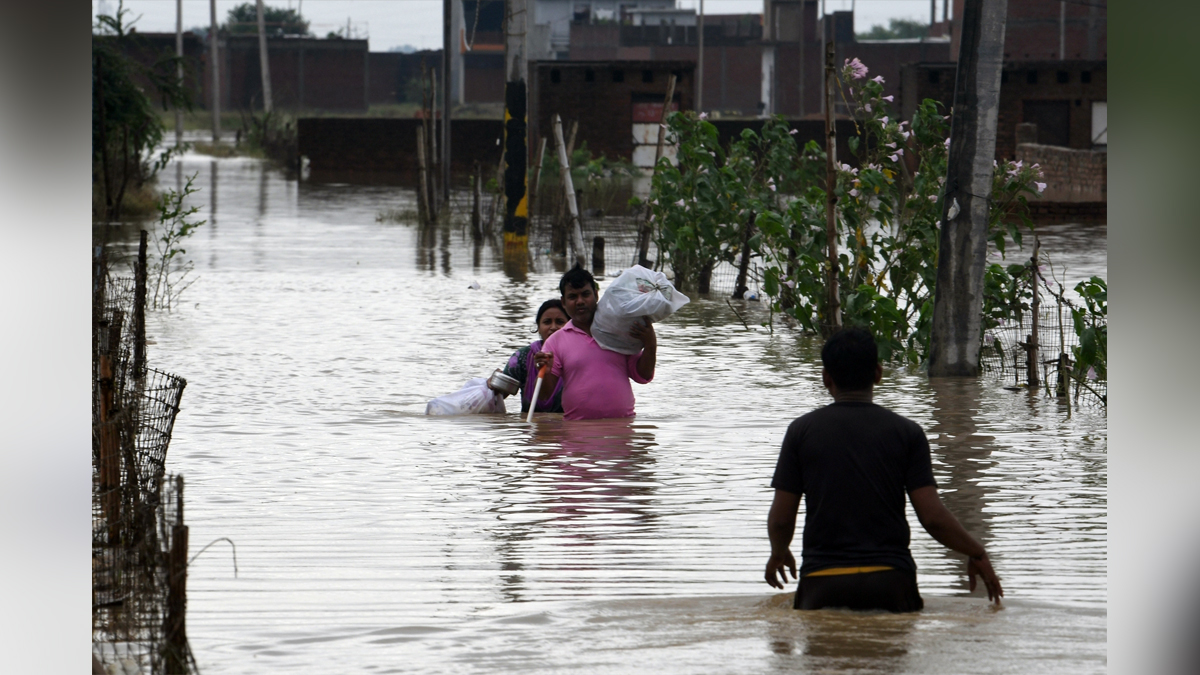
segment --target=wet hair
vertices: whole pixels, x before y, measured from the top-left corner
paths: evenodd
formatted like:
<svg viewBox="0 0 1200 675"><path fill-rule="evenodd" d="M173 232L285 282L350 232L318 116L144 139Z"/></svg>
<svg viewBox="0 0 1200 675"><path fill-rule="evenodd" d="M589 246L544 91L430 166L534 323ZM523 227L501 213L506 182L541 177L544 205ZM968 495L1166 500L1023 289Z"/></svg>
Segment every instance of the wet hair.
<svg viewBox="0 0 1200 675"><path fill-rule="evenodd" d="M878 362L878 352L876 343L871 333L860 327L849 327L839 331L829 338L822 349L821 356L823 365L838 389L845 391L861 390L871 388L874 383L875 372Z"/></svg>
<svg viewBox="0 0 1200 675"><path fill-rule="evenodd" d="M534 332L537 332L540 325L540 321L546 311L551 308L558 309L564 316L568 315L560 299L555 298L546 301L541 305L537 311L535 321Z"/></svg>
<svg viewBox="0 0 1200 675"><path fill-rule="evenodd" d="M598 285L591 273L577 264L564 274L560 280L559 286L560 294L564 295L568 286L572 288L581 289L590 284L595 292L599 292Z"/></svg>

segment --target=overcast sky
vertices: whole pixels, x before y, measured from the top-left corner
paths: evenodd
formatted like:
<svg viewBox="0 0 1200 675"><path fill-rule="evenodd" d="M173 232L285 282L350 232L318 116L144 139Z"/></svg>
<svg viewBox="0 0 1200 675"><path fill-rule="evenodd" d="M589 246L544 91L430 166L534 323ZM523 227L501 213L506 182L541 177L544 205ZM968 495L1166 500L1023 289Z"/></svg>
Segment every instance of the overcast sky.
<svg viewBox="0 0 1200 675"><path fill-rule="evenodd" d="M269 0L268 5L298 8L311 23L310 31L320 36L346 26L348 19L356 37L369 37L371 51L382 51L406 45L424 49L441 48L442 0ZM907 18L928 22L930 3L926 0L827 0L827 11L849 10L853 4L856 14L856 31L863 32L875 24L886 24L890 18ZM125 8L131 11L130 19L140 17L135 25L141 32L174 32L175 26L176 0L126 0ZM762 0L705 0L705 12L711 14L762 13ZM209 25L209 0L183 0L183 29ZM92 0L92 14L116 12L117 0ZM218 22L224 22L229 9L246 0L216 0ZM678 6L685 8L697 7L699 0L677 0ZM940 21L943 1L937 2Z"/></svg>

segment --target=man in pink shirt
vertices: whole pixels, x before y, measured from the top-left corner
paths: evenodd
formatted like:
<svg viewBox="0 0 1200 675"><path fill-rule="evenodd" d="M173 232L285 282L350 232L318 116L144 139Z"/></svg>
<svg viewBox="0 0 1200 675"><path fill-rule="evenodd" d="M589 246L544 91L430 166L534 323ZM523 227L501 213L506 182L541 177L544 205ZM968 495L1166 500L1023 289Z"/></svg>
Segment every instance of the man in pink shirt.
<svg viewBox="0 0 1200 675"><path fill-rule="evenodd" d="M630 379L642 384L650 382L654 375L657 346L655 331L650 323L636 324L629 334L643 342L643 350L633 356L602 349L591 336L591 328L598 300L598 286L590 273L578 266L565 273L560 282L561 299L571 321L547 339L541 351L534 356L536 365L553 364L542 386L542 392L552 392L563 377L562 403L566 420L630 417L634 416L634 400Z"/></svg>

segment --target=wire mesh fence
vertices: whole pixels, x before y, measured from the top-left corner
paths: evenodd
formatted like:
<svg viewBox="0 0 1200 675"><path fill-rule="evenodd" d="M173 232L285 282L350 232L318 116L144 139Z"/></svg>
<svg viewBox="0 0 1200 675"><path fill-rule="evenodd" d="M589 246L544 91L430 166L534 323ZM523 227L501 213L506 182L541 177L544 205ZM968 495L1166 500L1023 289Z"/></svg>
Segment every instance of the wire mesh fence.
<svg viewBox="0 0 1200 675"><path fill-rule="evenodd" d="M1069 307L1057 302L1042 305L1038 313L1036 349L1033 338L1033 312L1026 312L1016 321L1009 321L985 331L981 353L981 366L984 374L1011 387L1038 387L1045 395L1061 398L1068 397L1073 401L1085 404L1107 406L1107 381L1077 371L1072 355L1073 349L1079 346L1079 337L1075 332Z"/></svg>
<svg viewBox="0 0 1200 675"><path fill-rule="evenodd" d="M94 281L93 328L93 444L92 557L93 657L101 666L127 673L187 673L196 671L184 630L187 530L182 520L183 479L166 474L166 456L186 380L177 376L145 366L142 317L136 306L141 294L134 279L109 277L101 256Z"/></svg>

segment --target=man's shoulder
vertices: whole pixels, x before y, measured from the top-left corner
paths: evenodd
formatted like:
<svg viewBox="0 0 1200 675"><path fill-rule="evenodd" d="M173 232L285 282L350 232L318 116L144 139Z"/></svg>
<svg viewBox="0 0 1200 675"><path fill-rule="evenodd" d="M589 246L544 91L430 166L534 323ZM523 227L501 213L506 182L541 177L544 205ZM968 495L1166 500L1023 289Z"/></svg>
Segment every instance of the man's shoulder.
<svg viewBox="0 0 1200 675"><path fill-rule="evenodd" d="M908 418L887 408L874 403L858 404L838 404L834 403L815 409L794 419L789 428L801 428L807 426L826 422L843 421L848 417L853 418L861 418L865 421L869 420L876 425L893 425L905 427L912 430L921 430L920 425Z"/></svg>

